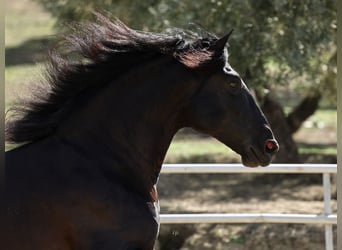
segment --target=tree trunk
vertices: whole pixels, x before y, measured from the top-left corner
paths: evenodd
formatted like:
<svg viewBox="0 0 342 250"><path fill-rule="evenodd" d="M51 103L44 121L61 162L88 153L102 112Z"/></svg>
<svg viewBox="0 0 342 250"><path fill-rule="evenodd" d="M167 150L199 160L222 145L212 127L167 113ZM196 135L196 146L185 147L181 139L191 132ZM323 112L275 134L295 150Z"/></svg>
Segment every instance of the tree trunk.
<svg viewBox="0 0 342 250"><path fill-rule="evenodd" d="M321 96L319 93L317 93L313 95L309 95L304 98L297 107L295 107L293 111L289 114L286 120L291 133L292 134L296 132L301 126L305 120L313 114L317 110Z"/></svg>
<svg viewBox="0 0 342 250"><path fill-rule="evenodd" d="M279 152L277 153L273 162L278 163L300 163L300 160L297 146L295 142L292 137L292 130L288 125L286 116L281 105L269 94L264 97L261 107L270 124L274 133L274 135L278 142L280 147Z"/></svg>
<svg viewBox="0 0 342 250"><path fill-rule="evenodd" d="M322 77L320 86L316 89L311 90L312 93L307 95L295 109L289 114L287 118L287 122L290 128L291 133L295 133L301 126L304 121L313 114L318 109L319 103L322 97L321 93L323 90L325 95L329 95L333 98L335 94L334 91L336 91L336 74L335 70L337 59L337 50L335 49L330 58L328 62L328 66L326 74Z"/></svg>

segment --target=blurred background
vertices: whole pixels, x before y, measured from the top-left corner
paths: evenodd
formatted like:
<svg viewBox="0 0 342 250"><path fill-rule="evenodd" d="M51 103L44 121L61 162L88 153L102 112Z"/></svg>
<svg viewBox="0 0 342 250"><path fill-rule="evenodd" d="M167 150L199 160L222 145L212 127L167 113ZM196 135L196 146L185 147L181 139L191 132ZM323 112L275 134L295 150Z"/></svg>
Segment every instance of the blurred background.
<svg viewBox="0 0 342 250"><path fill-rule="evenodd" d="M201 33L213 33L219 36L235 29L229 41L229 62L238 71L254 94L271 124L282 149L273 162L282 163L336 163L337 145L336 89L337 59L336 37L337 25L335 0L305 0L301 1L279 0L205 0L201 1L155 0L136 1L132 0L6 0L5 48L6 57L5 80L6 109L15 101L18 95L26 95L24 86L38 80L41 76L47 56L47 50L56 40L58 33L63 33L69 22L93 20L92 11L99 10L118 18L134 29L161 32L177 27ZM162 213L205 212L215 212L314 213L323 213L321 175L263 175L235 174L231 175L162 175L159 182ZM160 250L179 249L324 249L324 227L313 225L252 225L162 225L158 246ZM241 161L239 156L215 140L190 129L183 129L176 134L164 162L171 163L236 163ZM333 179L333 212L336 212L336 185ZM8 150L14 146L5 145Z"/></svg>

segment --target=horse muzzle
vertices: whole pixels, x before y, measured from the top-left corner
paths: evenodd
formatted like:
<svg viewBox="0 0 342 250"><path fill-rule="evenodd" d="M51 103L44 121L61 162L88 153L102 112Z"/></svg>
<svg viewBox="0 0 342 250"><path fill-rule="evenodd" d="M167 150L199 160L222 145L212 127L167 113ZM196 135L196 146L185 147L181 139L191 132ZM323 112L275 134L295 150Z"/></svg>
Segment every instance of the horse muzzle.
<svg viewBox="0 0 342 250"><path fill-rule="evenodd" d="M270 164L275 153L279 151L279 146L278 142L274 139L267 139L264 143L263 147L257 146L253 144L248 145L245 149L243 154L241 154L242 161L243 165L247 166L248 167L255 167L262 166L264 167Z"/></svg>

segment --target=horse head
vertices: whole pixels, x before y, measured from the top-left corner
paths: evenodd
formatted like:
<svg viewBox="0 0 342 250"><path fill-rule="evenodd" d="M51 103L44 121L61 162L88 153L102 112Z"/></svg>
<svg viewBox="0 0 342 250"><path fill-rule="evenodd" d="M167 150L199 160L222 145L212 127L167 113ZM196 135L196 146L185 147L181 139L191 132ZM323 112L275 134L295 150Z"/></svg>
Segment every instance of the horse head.
<svg viewBox="0 0 342 250"><path fill-rule="evenodd" d="M202 76L202 83L194 93L184 112L188 126L196 130L212 136L241 155L243 164L250 167L265 166L271 162L272 157L279 149L278 143L275 139L269 124L266 118L254 99L245 83L240 76L231 66L228 61L228 52L225 45L231 33L219 39L212 41L207 44L207 51L210 55L210 59L203 63L201 69L204 72Z"/></svg>

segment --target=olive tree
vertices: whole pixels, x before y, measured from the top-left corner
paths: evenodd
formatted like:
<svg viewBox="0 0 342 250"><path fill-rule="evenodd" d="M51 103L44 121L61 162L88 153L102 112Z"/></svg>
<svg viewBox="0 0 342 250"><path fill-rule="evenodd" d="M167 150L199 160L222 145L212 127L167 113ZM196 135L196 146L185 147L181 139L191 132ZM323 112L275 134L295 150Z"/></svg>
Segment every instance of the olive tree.
<svg viewBox="0 0 342 250"><path fill-rule="evenodd" d="M336 0L305 0L301 1L281 0L205 0L201 1L185 0L181 1L171 0L61 0L54 1L46 0L37 0L58 19L57 28L64 27L65 22L93 19L92 10L104 10L136 29L160 31L173 27L179 27L193 30L195 32L204 33L208 32L222 35L234 28L235 32L230 40L230 61L233 67L242 74L250 88L254 90L259 101L274 130L283 150L278 153L277 161L299 162L297 148L291 135L300 128L303 122L314 113L322 99L332 105L336 105L336 18ZM283 105L278 101L279 89L297 90L303 98L286 115Z"/></svg>

